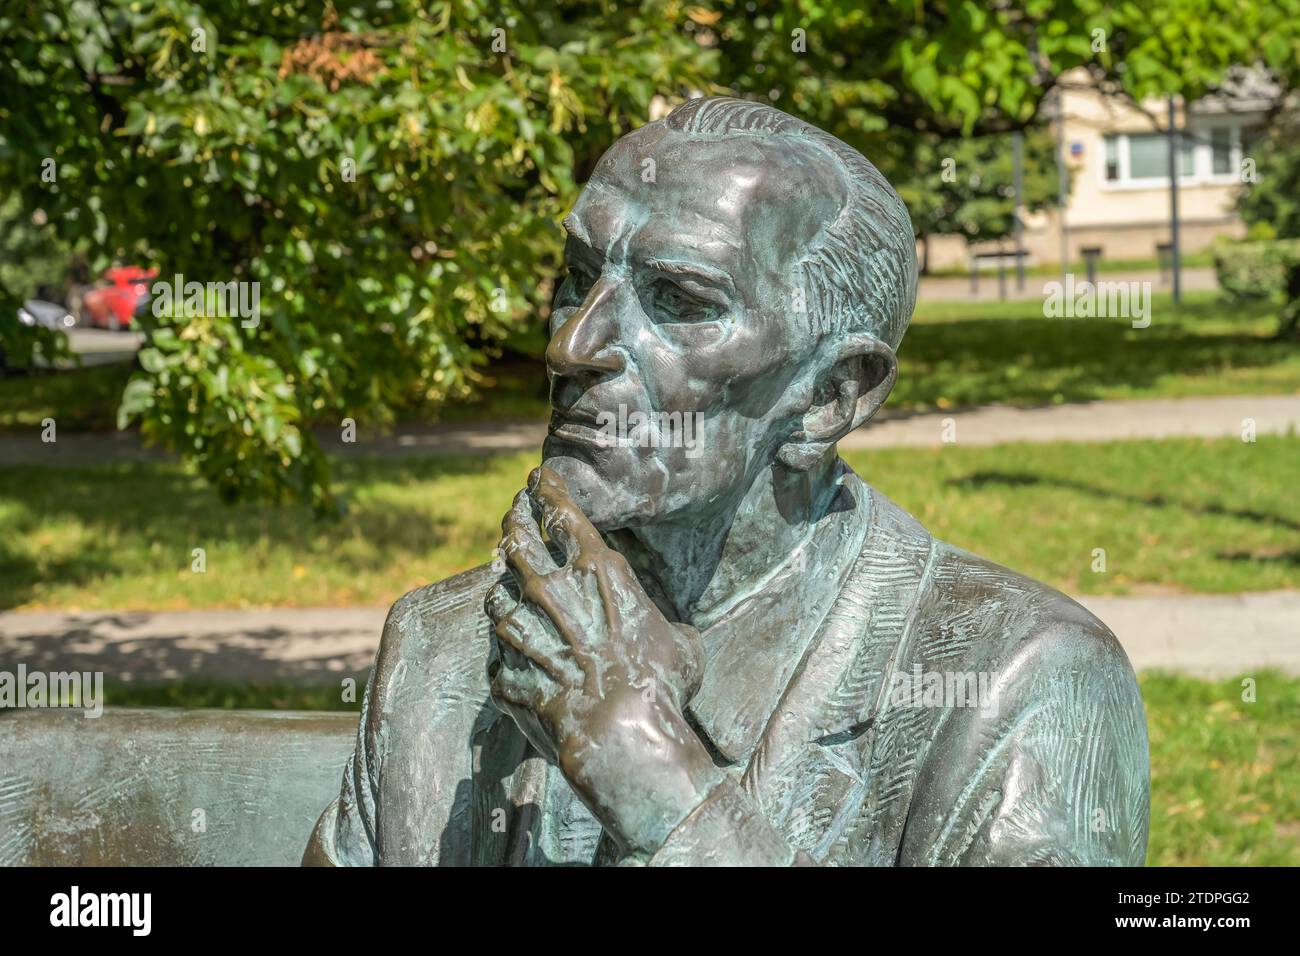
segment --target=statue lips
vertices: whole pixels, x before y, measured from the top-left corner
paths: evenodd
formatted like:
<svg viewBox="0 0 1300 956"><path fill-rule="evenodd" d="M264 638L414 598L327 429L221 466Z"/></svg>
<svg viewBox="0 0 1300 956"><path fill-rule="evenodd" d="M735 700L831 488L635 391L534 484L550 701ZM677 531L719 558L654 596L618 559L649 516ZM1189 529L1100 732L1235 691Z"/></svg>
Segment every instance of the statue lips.
<svg viewBox="0 0 1300 956"><path fill-rule="evenodd" d="M565 414L554 409L548 429L550 435L562 441L599 448L615 447L618 443L615 436L610 435L605 427L601 425L595 416L588 416L576 408Z"/></svg>
<svg viewBox="0 0 1300 956"><path fill-rule="evenodd" d="M568 408L558 408L552 402L549 433L558 440L600 449L609 449L619 446L620 432L611 432L611 425L617 426L620 417L614 412L603 412L598 406L581 398Z"/></svg>

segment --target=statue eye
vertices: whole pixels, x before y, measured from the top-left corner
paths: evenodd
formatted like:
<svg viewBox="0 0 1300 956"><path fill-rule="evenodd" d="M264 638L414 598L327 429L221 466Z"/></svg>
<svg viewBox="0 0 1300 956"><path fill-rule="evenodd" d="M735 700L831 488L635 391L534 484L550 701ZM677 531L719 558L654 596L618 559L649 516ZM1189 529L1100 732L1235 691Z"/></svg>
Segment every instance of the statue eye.
<svg viewBox="0 0 1300 956"><path fill-rule="evenodd" d="M561 291L569 302L579 304L584 300L596 282L597 276L584 266L569 262Z"/></svg>
<svg viewBox="0 0 1300 956"><path fill-rule="evenodd" d="M658 279L652 287L654 313L656 320L664 322L697 322L717 320L720 311L717 305L703 300L687 291L673 281L666 279Z"/></svg>

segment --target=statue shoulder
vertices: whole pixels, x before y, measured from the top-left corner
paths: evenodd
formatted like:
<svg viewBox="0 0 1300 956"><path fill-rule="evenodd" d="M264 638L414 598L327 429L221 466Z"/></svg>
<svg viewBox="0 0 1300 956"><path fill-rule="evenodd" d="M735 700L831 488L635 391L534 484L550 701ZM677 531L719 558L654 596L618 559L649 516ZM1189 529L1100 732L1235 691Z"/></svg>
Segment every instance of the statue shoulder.
<svg viewBox="0 0 1300 956"><path fill-rule="evenodd" d="M490 644L490 625L483 609L484 596L499 577L486 565L408 593L391 605L362 705L356 748L344 772L340 796L327 808L318 823L304 858L305 862L352 863L435 863L448 845L468 846L463 829L468 816L461 811L473 770L473 739L479 730L494 723L500 713L490 706L486 665Z"/></svg>
<svg viewBox="0 0 1300 956"><path fill-rule="evenodd" d="M466 690L480 687L486 693L487 684L484 671L490 648L491 625L482 606L487 590L501 578L489 565L483 565L439 582L410 591L392 604L386 619L371 679L372 693L392 692L396 683L411 683L428 688L460 680Z"/></svg>
<svg viewBox="0 0 1300 956"><path fill-rule="evenodd" d="M1138 699L1136 683L1126 654L1110 629L1083 606L1056 589L978 555L932 537L917 519L878 491L867 486L872 497L871 532L865 541L863 556L873 575L892 583L915 581L915 588L902 588L898 593L906 594L912 630L921 659L942 659L965 671L998 674L1017 670L1023 673L1041 673L1050 667L1072 670L1085 666L1109 676L1122 690L1122 696Z"/></svg>
<svg viewBox="0 0 1300 956"><path fill-rule="evenodd" d="M1083 606L1058 590L973 553L936 540L926 604L943 614L967 619L961 629L980 638L972 642L966 656L973 669L999 670L1033 661L1051 662L1068 667L1083 663L1106 664L1132 675L1126 654L1109 628Z"/></svg>
<svg viewBox="0 0 1300 956"><path fill-rule="evenodd" d="M491 645L491 625L483 608L484 597L498 576L486 565L410 592L395 602L389 611L366 691L361 720L362 745L370 759L386 754L390 782L401 775L393 773L396 752L419 754L432 750L455 749L434 761L429 755L412 759L414 764L446 762L449 770L469 753L469 741L477 728L494 719L498 712L489 704L490 690L486 669ZM377 766L385 761L367 760Z"/></svg>
<svg viewBox="0 0 1300 956"><path fill-rule="evenodd" d="M1149 807L1148 743L1140 689L1128 659L1112 632L1097 618L1063 593L973 554L936 541L925 592L918 607L918 656L926 670L954 671L977 696L941 710L918 778L901 859L911 864L1141 864L1145 852Z"/></svg>

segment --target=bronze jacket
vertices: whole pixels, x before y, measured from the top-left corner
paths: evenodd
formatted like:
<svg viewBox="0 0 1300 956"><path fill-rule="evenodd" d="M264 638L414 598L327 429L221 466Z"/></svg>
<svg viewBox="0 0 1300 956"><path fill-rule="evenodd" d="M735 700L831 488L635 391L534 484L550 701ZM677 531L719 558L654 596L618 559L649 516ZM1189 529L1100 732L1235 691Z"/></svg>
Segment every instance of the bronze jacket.
<svg viewBox="0 0 1300 956"><path fill-rule="evenodd" d="M390 610L363 704L355 753L345 768L340 797L324 810L303 862L343 865L585 865L607 863L759 865L1141 865L1148 832L1149 778L1146 728L1139 690L1126 656L1109 630L1068 596L933 538L910 516L850 473L846 491L854 499L855 549L825 607L799 607L807 634L782 668L757 660L778 676L772 701L740 702L764 718L714 754L729 774L649 860L619 860L619 852L555 767L544 762L490 700L487 672L492 627L481 605L497 574L485 566L409 593ZM719 719L746 707L714 706L714 727L740 726L742 717ZM765 596L773 608L783 603L779 583Z"/></svg>

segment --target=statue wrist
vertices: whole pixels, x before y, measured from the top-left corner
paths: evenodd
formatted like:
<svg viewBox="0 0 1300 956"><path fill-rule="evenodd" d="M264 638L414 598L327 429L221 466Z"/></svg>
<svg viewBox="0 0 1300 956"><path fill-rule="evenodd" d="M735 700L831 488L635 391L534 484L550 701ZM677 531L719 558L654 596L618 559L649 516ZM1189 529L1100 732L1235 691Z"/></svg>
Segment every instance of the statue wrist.
<svg viewBox="0 0 1300 956"><path fill-rule="evenodd" d="M679 712L657 705L653 711L621 722L618 732L603 734L598 744L562 749L561 769L596 816L626 852L653 853L726 775L715 765L697 735Z"/></svg>

